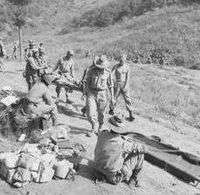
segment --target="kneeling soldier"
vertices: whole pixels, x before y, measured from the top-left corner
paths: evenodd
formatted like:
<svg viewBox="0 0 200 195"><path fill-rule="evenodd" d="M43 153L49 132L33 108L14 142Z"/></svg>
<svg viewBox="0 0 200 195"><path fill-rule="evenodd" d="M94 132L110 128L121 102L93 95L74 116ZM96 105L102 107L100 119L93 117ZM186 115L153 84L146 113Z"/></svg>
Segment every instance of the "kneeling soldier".
<svg viewBox="0 0 200 195"><path fill-rule="evenodd" d="M117 184L123 181L129 183L134 182L135 186L139 186L138 181L138 175L142 168L143 163L144 159L144 147L136 142L126 135L129 132L125 128L122 120L115 116L114 116L109 119L109 126L108 130L104 130L99 134L95 151L95 159L94 157L95 165L95 169L104 175L107 181L113 184Z"/></svg>

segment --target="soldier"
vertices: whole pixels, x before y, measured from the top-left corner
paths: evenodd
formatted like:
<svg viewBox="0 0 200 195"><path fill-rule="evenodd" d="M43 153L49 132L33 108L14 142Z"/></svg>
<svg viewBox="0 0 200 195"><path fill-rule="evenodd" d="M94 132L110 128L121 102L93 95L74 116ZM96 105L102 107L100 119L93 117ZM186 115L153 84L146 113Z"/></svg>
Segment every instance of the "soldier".
<svg viewBox="0 0 200 195"><path fill-rule="evenodd" d="M17 59L17 50L18 46L16 42L14 42L13 47L12 59Z"/></svg>
<svg viewBox="0 0 200 195"><path fill-rule="evenodd" d="M35 50L35 43L31 40L29 40L28 43L28 48L25 49L24 52L25 50L24 55L26 61L29 57L33 56L32 55L32 51Z"/></svg>
<svg viewBox="0 0 200 195"><path fill-rule="evenodd" d="M38 50L31 50L32 56L28 57L26 61L27 62L26 65L25 71L24 73L26 74L24 74L26 81L28 85L28 89L29 91L34 84L35 84L39 75L39 71L42 67L40 66L39 59L39 54Z"/></svg>
<svg viewBox="0 0 200 195"><path fill-rule="evenodd" d="M4 45L2 41L2 38L0 38L0 71L4 70L3 69L4 64L3 60L6 55L5 49Z"/></svg>
<svg viewBox="0 0 200 195"><path fill-rule="evenodd" d="M107 93L108 89L109 89L111 96L111 100L114 101L113 96L113 85L111 76L111 72L107 69L107 61L106 56L102 56L98 59L95 59L94 63L93 61L93 66L88 70L86 78L85 92L86 98L87 112L88 118L92 126L92 131L88 132L87 136L91 136L93 132L94 133L98 133L98 131L100 131L102 126L104 122L104 117L105 111L107 104Z"/></svg>
<svg viewBox="0 0 200 195"><path fill-rule="evenodd" d="M112 72L114 73L115 77L114 89L115 105L111 105L110 108L109 114L113 115L114 113L114 109L116 105L117 100L120 95L122 95L124 99L126 106L127 111L129 112L129 116L128 120L131 121L132 121L136 118L133 117L132 107L131 109L132 104L131 99L129 95L129 77L130 72L128 64L126 62L126 57L128 57L124 54L120 56L120 60L118 64L113 67Z"/></svg>
<svg viewBox="0 0 200 195"><path fill-rule="evenodd" d="M50 115L54 126L57 124L57 116L58 118L57 108L54 101L53 101L49 87L52 83L54 81L55 77L50 74L44 74L46 75L42 75L42 77L38 78L37 82L35 83L29 92L27 96L27 100L28 99L30 103L25 110L26 112L30 113L34 116L46 118L45 117L46 114L48 120L48 115Z"/></svg>
<svg viewBox="0 0 200 195"><path fill-rule="evenodd" d="M70 51L67 51L66 55L60 59L59 60L57 63L57 64L53 71L57 71L60 76L63 77L66 82L73 83L75 82L74 75L74 62L72 58L74 56L74 52L72 50L68 50ZM69 100L68 93L71 91L66 87L65 86L66 98L66 103L70 104L73 102ZM62 86L58 84L56 88L57 96L57 98L59 98Z"/></svg>
<svg viewBox="0 0 200 195"><path fill-rule="evenodd" d="M114 116L109 119L108 127L99 134L97 142L95 149L94 166L97 171L103 174L103 175L108 182L115 185L121 182L125 182L128 184L133 184L137 187L139 187L138 177L143 165L144 157L145 150L143 146L135 142L132 138L127 136L128 132L123 122L122 117Z"/></svg>
<svg viewBox="0 0 200 195"><path fill-rule="evenodd" d="M82 75L81 83L80 81L83 91L83 100L85 95L86 95L86 80L88 71L95 66L95 65L97 58L93 60L93 64L84 70L83 77ZM87 106L85 105L81 110L83 116L86 116Z"/></svg>
<svg viewBox="0 0 200 195"><path fill-rule="evenodd" d="M45 74L51 72L50 69L50 67L48 66L46 58L44 49L40 47L38 49L39 55L38 60L39 58L39 62L40 68L41 68L39 72L41 74L39 75ZM41 42L40 45L41 47Z"/></svg>

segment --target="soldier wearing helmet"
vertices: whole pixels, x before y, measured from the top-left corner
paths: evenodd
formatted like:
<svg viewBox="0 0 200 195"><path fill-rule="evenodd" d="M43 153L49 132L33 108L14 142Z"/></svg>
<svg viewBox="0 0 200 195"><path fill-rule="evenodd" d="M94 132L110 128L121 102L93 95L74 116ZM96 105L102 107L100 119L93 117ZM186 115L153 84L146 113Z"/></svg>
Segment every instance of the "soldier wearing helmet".
<svg viewBox="0 0 200 195"><path fill-rule="evenodd" d="M95 58L93 62L93 66L91 66L87 73L85 81L85 92L86 98L87 112L88 118L92 126L92 130L86 135L90 136L94 133L99 133L104 123L104 119L105 111L107 104L107 92L109 89L111 97L111 100L113 100L113 85L111 75L111 73L107 67L108 67L108 62L106 56L102 55L101 57L97 58Z"/></svg>
<svg viewBox="0 0 200 195"><path fill-rule="evenodd" d="M74 63L73 58L74 54L73 50L69 50L64 57L60 58L57 63L56 66L53 71L57 71L57 72L66 82L73 83L75 82L74 75ZM71 103L73 102L69 100L68 94L70 91L67 87L63 87L65 88L66 96L66 103L72 104ZM59 84L58 84L56 88L57 96L57 98L59 98L61 90L63 86Z"/></svg>

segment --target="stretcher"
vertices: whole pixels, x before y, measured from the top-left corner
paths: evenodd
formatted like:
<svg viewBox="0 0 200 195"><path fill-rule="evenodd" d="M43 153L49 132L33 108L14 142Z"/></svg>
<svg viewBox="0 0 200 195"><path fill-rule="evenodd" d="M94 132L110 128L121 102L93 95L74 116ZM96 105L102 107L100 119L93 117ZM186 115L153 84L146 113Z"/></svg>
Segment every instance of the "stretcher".
<svg viewBox="0 0 200 195"><path fill-rule="evenodd" d="M167 144L161 142L161 140L152 138L153 137L148 137L138 133L133 133L129 132L131 133L126 134L136 141L141 143L145 145L146 147L145 160L157 166L162 168L166 171L184 181L189 183L191 182L195 184L200 182L200 157L194 155L180 150L180 149Z"/></svg>

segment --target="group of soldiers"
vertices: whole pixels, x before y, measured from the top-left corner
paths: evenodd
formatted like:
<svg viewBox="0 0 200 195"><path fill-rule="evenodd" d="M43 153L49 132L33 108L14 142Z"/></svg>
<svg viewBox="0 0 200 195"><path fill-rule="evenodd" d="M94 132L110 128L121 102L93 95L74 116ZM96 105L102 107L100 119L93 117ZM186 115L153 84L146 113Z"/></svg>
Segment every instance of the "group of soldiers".
<svg viewBox="0 0 200 195"><path fill-rule="evenodd" d="M59 99L61 88L65 88L66 100L67 105L73 103L69 98L69 93L72 92L74 86L83 93L86 105L82 110L87 116L92 128L86 135L90 137L95 133L98 137L95 149L94 160L95 170L98 173L109 182L113 184L117 184L123 181L127 183L131 183L134 182L135 186L139 185L138 180L138 176L141 170L144 159L144 148L134 141L131 137L127 135L129 131L125 125L125 119L123 115L114 113L119 95L122 95L125 101L127 112L128 110L129 115L127 119L130 121L134 120L132 108L132 102L129 93L129 86L130 72L129 67L126 61L126 55L122 54L118 60L118 62L110 72L109 67L109 61L105 55L97 56L94 57L91 65L84 72L81 82L77 82L74 73L74 60L73 62L74 52L71 50L67 51L65 55L59 59L55 67L52 68L47 65L43 44L41 44L37 47L32 41L29 41L29 45L25 52L26 67L25 69L24 76L28 85L28 90L27 100L23 107L23 111L21 115L36 118L39 116L46 120L52 119L54 127L58 124L58 120L57 101ZM57 99L53 99L49 87L52 84L56 85ZM110 117L106 117L106 108L109 107L109 111Z"/></svg>

